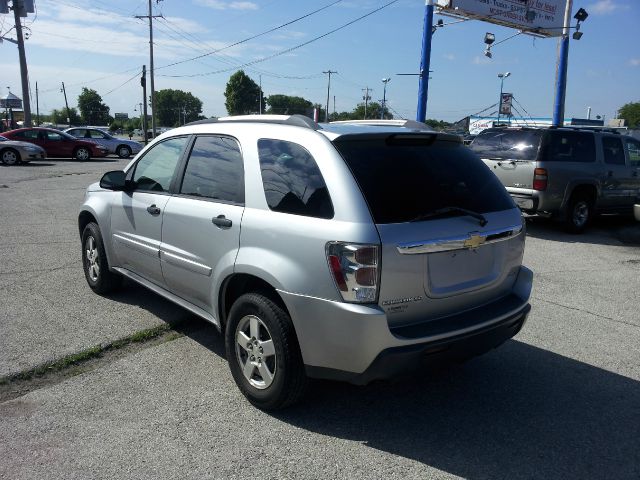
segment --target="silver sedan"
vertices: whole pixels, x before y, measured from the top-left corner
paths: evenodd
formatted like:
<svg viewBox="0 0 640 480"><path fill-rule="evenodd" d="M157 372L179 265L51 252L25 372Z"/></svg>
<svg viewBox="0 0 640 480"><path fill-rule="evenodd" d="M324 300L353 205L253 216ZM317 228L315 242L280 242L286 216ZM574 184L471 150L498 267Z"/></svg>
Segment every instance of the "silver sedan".
<svg viewBox="0 0 640 480"><path fill-rule="evenodd" d="M97 128L89 128L83 127L81 128L70 128L65 130L65 132L77 138L94 142L106 148L111 154L115 154L122 158L127 158L140 152L144 146L140 143L135 141L117 138L102 130Z"/></svg>
<svg viewBox="0 0 640 480"><path fill-rule="evenodd" d="M46 159L46 154L45 150L38 146L31 143L19 141L14 141L0 135L0 159L4 165L14 165L22 163L27 163L32 160L42 160Z"/></svg>

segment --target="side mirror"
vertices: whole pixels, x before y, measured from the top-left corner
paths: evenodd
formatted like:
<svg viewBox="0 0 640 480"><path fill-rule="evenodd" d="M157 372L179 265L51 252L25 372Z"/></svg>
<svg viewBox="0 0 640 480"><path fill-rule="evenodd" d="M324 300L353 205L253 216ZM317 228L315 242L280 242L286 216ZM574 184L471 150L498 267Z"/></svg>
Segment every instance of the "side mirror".
<svg viewBox="0 0 640 480"><path fill-rule="evenodd" d="M104 174L100 181L100 187L106 189L117 191L122 191L126 189L126 176L125 172L120 170L110 171Z"/></svg>

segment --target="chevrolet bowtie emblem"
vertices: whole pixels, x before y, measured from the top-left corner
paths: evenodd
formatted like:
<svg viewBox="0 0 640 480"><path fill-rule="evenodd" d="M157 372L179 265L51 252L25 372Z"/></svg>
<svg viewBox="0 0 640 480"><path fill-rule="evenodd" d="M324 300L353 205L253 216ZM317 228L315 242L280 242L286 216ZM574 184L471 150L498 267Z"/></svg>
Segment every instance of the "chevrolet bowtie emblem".
<svg viewBox="0 0 640 480"><path fill-rule="evenodd" d="M481 245L485 243L486 239L486 237L479 235L471 235L468 239L464 241L464 244L463 244L465 248L476 248Z"/></svg>

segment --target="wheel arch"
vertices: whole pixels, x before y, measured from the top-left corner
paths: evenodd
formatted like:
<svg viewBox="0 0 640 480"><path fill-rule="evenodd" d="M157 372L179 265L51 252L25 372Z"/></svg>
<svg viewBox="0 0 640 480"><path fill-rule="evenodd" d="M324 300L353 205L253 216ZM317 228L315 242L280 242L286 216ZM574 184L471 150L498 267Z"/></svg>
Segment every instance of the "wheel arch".
<svg viewBox="0 0 640 480"><path fill-rule="evenodd" d="M268 298L290 314L282 298L275 287L263 279L255 275L247 273L232 273L222 282L219 293L218 309L221 331L225 331L228 315L233 304L241 295L252 292L261 294Z"/></svg>
<svg viewBox="0 0 640 480"><path fill-rule="evenodd" d="M4 148L0 148L0 158L1 158L5 151L13 151L15 154L17 159L17 163L19 163L22 161L22 157L19 151L11 146L8 146ZM0 163L4 163L1 160L0 161Z"/></svg>
<svg viewBox="0 0 640 480"><path fill-rule="evenodd" d="M599 185L592 181L585 180L581 181L574 181L568 185L566 191L561 209L562 213L566 211L573 196L577 194L584 194L588 195L592 198L594 207L596 207L598 202L597 201L600 196L600 192Z"/></svg>

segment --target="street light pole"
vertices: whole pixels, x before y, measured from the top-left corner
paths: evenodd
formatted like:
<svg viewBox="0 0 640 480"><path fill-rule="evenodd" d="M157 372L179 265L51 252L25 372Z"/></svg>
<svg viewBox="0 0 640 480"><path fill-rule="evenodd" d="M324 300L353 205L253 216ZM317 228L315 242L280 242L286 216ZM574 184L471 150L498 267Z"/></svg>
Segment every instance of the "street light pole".
<svg viewBox="0 0 640 480"><path fill-rule="evenodd" d="M559 48L557 69L556 78L556 90L554 104L552 126L561 126L564 122L564 115L566 92L567 71L569 43L569 34L572 5L573 0L567 0L562 35L559 41Z"/></svg>
<svg viewBox="0 0 640 480"><path fill-rule="evenodd" d="M498 113L498 118L497 122L499 123L500 122L500 118L502 107L503 89L503 85L504 79L510 76L510 72L505 72L507 73L499 73L497 77L501 79L500 88L499 104Z"/></svg>
<svg viewBox="0 0 640 480"><path fill-rule="evenodd" d="M423 30L423 38L421 62L418 101L416 121L420 122L424 122L426 118L426 114L428 91L428 85L430 64L431 48L431 43L433 32L433 24L434 4L434 0L425 0L425 12Z"/></svg>
<svg viewBox="0 0 640 480"><path fill-rule="evenodd" d="M384 119L384 115L386 104L386 93L387 83L392 79L388 78L383 78L382 81L384 83L383 94L383 99L381 113L381 119Z"/></svg>

